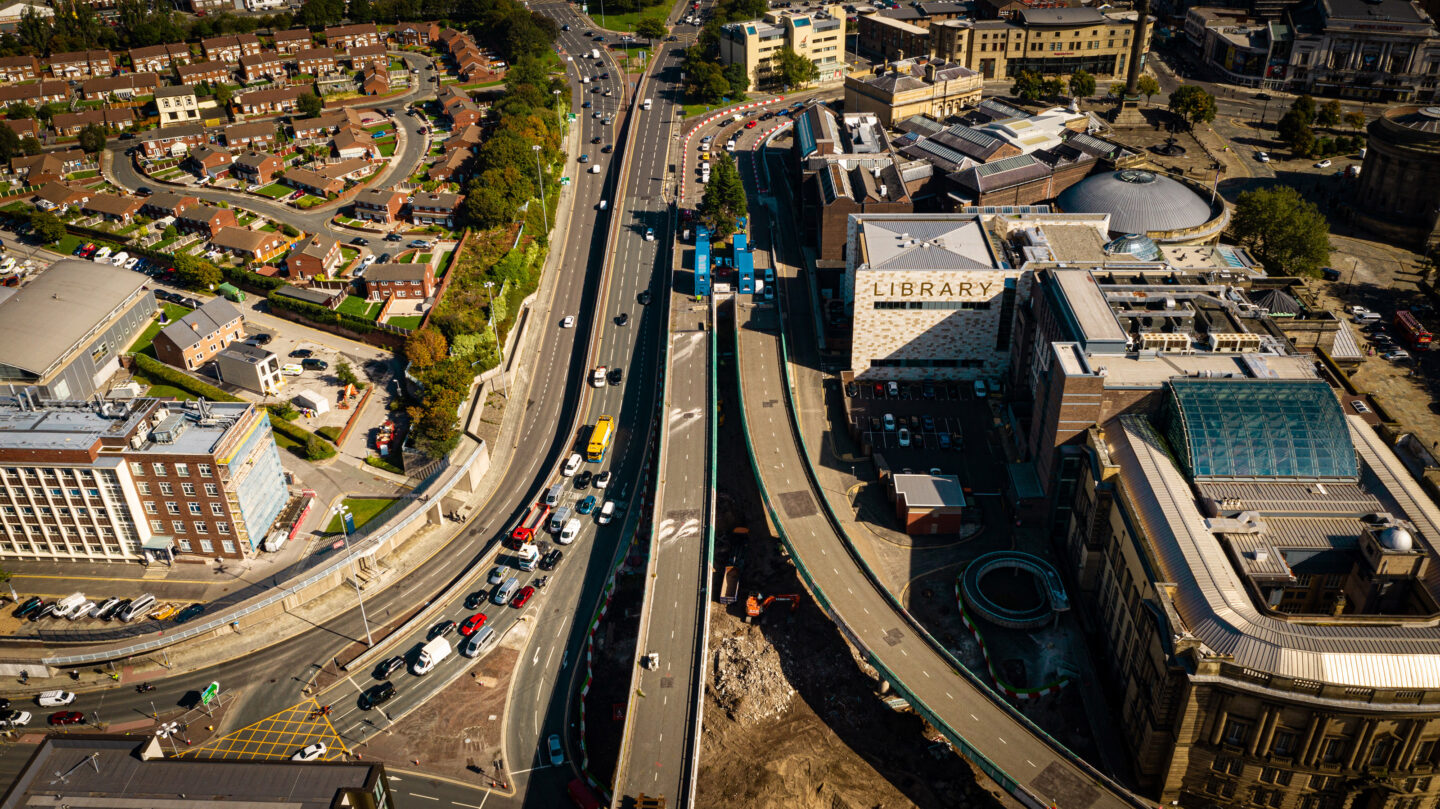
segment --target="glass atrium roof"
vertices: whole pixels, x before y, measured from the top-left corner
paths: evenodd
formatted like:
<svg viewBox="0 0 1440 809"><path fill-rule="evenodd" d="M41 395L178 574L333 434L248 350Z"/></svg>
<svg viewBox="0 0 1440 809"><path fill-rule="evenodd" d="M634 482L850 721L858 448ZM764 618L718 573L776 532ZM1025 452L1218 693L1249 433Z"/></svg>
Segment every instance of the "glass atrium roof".
<svg viewBox="0 0 1440 809"><path fill-rule="evenodd" d="M1357 480L1358 463L1341 407L1328 384L1321 380L1230 379L1172 379L1169 438L1187 472L1196 480Z"/></svg>

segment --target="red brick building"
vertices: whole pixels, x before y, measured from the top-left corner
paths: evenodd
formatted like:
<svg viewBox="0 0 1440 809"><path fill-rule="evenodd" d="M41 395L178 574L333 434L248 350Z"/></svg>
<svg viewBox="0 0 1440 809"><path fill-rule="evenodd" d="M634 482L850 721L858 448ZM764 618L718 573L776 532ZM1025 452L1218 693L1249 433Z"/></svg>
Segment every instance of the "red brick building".
<svg viewBox="0 0 1440 809"><path fill-rule="evenodd" d="M176 320L164 328L156 335L152 344L158 359L173 366L189 370L199 369L229 344L245 337L244 317L239 311L225 298L213 298L197 309Z"/></svg>

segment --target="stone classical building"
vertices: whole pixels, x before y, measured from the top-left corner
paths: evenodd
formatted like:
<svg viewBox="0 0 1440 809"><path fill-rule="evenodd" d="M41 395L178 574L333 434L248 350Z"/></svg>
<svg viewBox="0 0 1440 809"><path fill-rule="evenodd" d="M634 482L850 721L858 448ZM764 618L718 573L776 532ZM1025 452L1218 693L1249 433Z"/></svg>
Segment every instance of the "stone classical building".
<svg viewBox="0 0 1440 809"><path fill-rule="evenodd" d="M938 22L930 27L931 53L935 58L962 65L981 74L985 80L1012 78L1024 70L1050 76L1068 76L1080 68L1103 80L1124 77L1126 73L1136 12L1105 13L1090 7L1060 8L1027 8L1018 11L1014 20L980 20L956 19ZM1145 30L1147 52L1153 24L1151 19Z"/></svg>
<svg viewBox="0 0 1440 809"><path fill-rule="evenodd" d="M1428 248L1440 243L1440 107L1408 107L1391 108L1369 125L1367 150L1354 200L1354 214L1363 225L1394 242L1420 248Z"/></svg>
<svg viewBox="0 0 1440 809"><path fill-rule="evenodd" d="M963 108L977 104L982 96L983 80L979 73L961 65L933 61L921 66L909 60L876 66L873 72L858 72L845 77L844 109L848 112L875 114L887 128L913 115L921 115L940 120L959 114Z"/></svg>
<svg viewBox="0 0 1440 809"><path fill-rule="evenodd" d="M1376 101L1425 101L1434 99L1440 79L1440 41L1434 21L1412 0L1317 0L1288 10L1287 18L1294 37L1289 52L1285 90Z"/></svg>

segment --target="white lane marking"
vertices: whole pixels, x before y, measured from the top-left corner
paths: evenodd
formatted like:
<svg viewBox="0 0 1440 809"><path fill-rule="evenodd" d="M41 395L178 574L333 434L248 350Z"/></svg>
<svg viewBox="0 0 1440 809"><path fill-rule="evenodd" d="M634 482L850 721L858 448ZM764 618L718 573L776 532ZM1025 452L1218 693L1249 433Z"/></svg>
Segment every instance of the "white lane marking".
<svg viewBox="0 0 1440 809"><path fill-rule="evenodd" d="M1007 744L1008 746L1008 742L1002 737L997 736L996 738L1003 744Z"/></svg>
<svg viewBox="0 0 1440 809"><path fill-rule="evenodd" d="M971 712L970 716L972 720L978 722L978 717L977 717L972 713Z"/></svg>
<svg viewBox="0 0 1440 809"><path fill-rule="evenodd" d="M436 801L440 800L436 797L430 796L414 793L408 793L413 797Z"/></svg>

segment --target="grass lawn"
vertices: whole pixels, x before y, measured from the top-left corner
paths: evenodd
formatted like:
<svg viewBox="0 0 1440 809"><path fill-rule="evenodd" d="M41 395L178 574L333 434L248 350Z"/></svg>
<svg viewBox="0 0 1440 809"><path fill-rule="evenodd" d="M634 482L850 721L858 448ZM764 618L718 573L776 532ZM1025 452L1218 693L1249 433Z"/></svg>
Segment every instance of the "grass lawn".
<svg viewBox="0 0 1440 809"><path fill-rule="evenodd" d="M252 189L254 193L273 199L278 199L293 193L293 189L278 183L274 183L260 188Z"/></svg>
<svg viewBox="0 0 1440 809"><path fill-rule="evenodd" d="M369 302L359 296L348 295L338 308L338 311L344 313L374 321L383 305L379 302Z"/></svg>
<svg viewBox="0 0 1440 809"><path fill-rule="evenodd" d="M350 247L343 246L340 248L342 255L342 266L347 265L352 262L358 257L359 253L357 249Z"/></svg>
<svg viewBox="0 0 1440 809"><path fill-rule="evenodd" d="M396 141L392 138L386 138L375 142L382 157L390 157L394 155L396 146Z"/></svg>
<svg viewBox="0 0 1440 809"><path fill-rule="evenodd" d="M633 32L636 24L642 17L655 13L660 16L664 15L664 4L658 4L639 11L604 15L594 13L590 15L597 25L609 31Z"/></svg>
<svg viewBox="0 0 1440 809"><path fill-rule="evenodd" d="M399 258L399 263L413 263L415 259L416 253L407 253Z"/></svg>
<svg viewBox="0 0 1440 809"><path fill-rule="evenodd" d="M346 498L342 504L352 513L354 528L357 531L398 501L398 498ZM332 534L339 534L344 532L344 527L340 514L335 514L326 527L326 532Z"/></svg>
<svg viewBox="0 0 1440 809"><path fill-rule="evenodd" d="M399 316L390 318L386 322L392 326L414 330L419 328L423 320L423 316Z"/></svg>
<svg viewBox="0 0 1440 809"><path fill-rule="evenodd" d="M496 80L494 81L484 82L461 85L461 88L468 90L479 89L497 86L504 84L504 80Z"/></svg>
<svg viewBox="0 0 1440 809"><path fill-rule="evenodd" d="M0 209L7 212L20 213L27 213L32 210L34 206L26 202L17 200L9 203Z"/></svg>
<svg viewBox="0 0 1440 809"><path fill-rule="evenodd" d="M319 205L324 204L327 200L310 194L305 194L292 203L302 209L313 207Z"/></svg>
<svg viewBox="0 0 1440 809"><path fill-rule="evenodd" d="M688 118L693 116L700 115L713 111L724 109L739 103L743 103L746 99L742 98L738 100L731 100L723 102L719 104L705 104L701 103L689 104L684 105L684 117Z"/></svg>
<svg viewBox="0 0 1440 809"><path fill-rule="evenodd" d="M62 237L58 243L53 249L58 252L68 256L73 256L77 249L89 241L68 233Z"/></svg>
<svg viewBox="0 0 1440 809"><path fill-rule="evenodd" d="M260 228L261 231L270 232L278 232L279 228L272 222L269 222Z"/></svg>
<svg viewBox="0 0 1440 809"><path fill-rule="evenodd" d="M157 318L138 336L128 349L128 353L148 353L153 340L163 327ZM193 310L186 307L166 302L161 305L167 319L167 325Z"/></svg>
<svg viewBox="0 0 1440 809"><path fill-rule="evenodd" d="M448 269L448 262L453 250L447 250L441 253L439 261L437 263L436 280L442 279L445 275Z"/></svg>
<svg viewBox="0 0 1440 809"><path fill-rule="evenodd" d="M67 179L76 180L91 178L99 175L99 170L87 170L72 173L67 175Z"/></svg>

